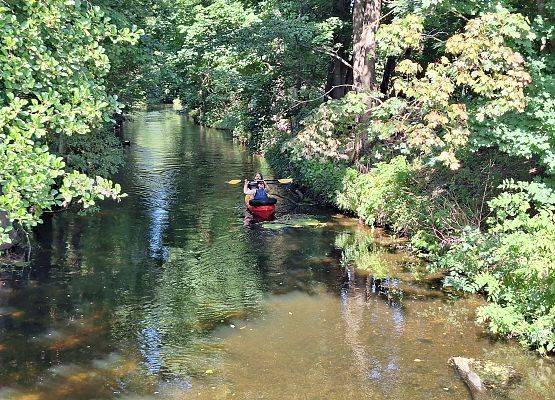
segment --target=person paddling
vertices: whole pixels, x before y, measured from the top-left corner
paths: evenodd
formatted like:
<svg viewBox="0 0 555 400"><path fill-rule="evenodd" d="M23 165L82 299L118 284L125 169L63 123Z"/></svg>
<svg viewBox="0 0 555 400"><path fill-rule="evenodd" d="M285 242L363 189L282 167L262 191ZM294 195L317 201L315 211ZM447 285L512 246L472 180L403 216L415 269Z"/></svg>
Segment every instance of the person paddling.
<svg viewBox="0 0 555 400"><path fill-rule="evenodd" d="M258 181L260 181L264 182L264 186L267 192L268 190L268 186L264 180L264 179L261 173L259 172L257 172L254 177L253 180L248 183L248 188L251 189L256 189Z"/></svg>
<svg viewBox="0 0 555 400"><path fill-rule="evenodd" d="M260 205L267 205L276 203L276 199L268 196L267 185L263 179L261 173L255 174L256 186L251 188L248 180L245 178L243 191L246 196L252 196L249 200L249 204L253 206Z"/></svg>

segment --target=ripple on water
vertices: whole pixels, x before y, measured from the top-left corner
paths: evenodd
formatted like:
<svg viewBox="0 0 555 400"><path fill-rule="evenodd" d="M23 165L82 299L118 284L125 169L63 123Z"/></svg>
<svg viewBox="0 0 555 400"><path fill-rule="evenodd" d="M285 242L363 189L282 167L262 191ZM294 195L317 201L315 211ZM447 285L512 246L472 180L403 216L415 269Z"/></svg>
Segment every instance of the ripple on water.
<svg viewBox="0 0 555 400"><path fill-rule="evenodd" d="M265 168L261 159L250 156L224 133L197 128L172 112L161 110L136 117L125 129L131 144L127 149L127 164L117 179L129 196L118 204L105 203L101 213L83 218L71 213L59 213L44 225L31 265L0 288L0 398L19 399L251 399L465 399L469 394L446 362L454 354L510 363L523 375L521 384L504 395L504 399L554 399L555 368L550 360L543 360L511 344L490 341L474 323L477 297L454 302L423 276L418 262L396 250L402 241L359 227L355 220L311 208L279 204L278 220L271 229L261 224L244 226L241 187L225 186L224 181L243 178Z"/></svg>

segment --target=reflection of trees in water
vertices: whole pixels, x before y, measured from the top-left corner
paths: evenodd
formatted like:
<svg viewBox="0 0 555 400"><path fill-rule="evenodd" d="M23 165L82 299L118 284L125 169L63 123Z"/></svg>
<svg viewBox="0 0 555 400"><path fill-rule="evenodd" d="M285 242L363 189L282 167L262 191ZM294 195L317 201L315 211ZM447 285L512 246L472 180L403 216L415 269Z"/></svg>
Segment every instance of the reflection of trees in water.
<svg viewBox="0 0 555 400"><path fill-rule="evenodd" d="M336 232L322 227L268 229L259 224L252 224L245 229L247 254L256 265L264 284L265 291L275 294L283 294L297 290L311 294L316 293L316 288L320 289L323 282L330 292L337 293L338 279L337 260L328 254L334 251L333 244Z"/></svg>
<svg viewBox="0 0 555 400"><path fill-rule="evenodd" d="M317 270L318 277L302 262L311 255L320 256L328 251L334 236L320 230L299 230L278 233L258 226L251 227L231 226L227 216L205 207L197 215L195 235L188 235L186 245L171 248L167 262L163 266L156 284L154 297L141 324L140 342L144 360L150 370L168 374L185 376L203 373L208 369L215 369L222 360L224 350L220 346L220 341L209 333L236 318L247 318L261 313L265 293L303 290L312 293L311 287L325 279L330 279L330 274L321 269Z"/></svg>
<svg viewBox="0 0 555 400"><path fill-rule="evenodd" d="M132 174L131 190L149 219L148 236L150 255L161 260L166 260L168 251L173 236L179 236L178 231L189 226L196 226L197 214L203 208L221 209L222 204L227 204L230 211L241 196L241 191L237 188L237 199L219 194L226 180L243 176L243 171L253 169L253 158L239 146L234 146L229 134L211 129L200 128L187 122L179 115L169 109L157 112L151 112L136 118L129 128L133 134L128 167Z"/></svg>
<svg viewBox="0 0 555 400"><path fill-rule="evenodd" d="M398 358L399 348L398 342L403 334L404 324L404 317L400 301L402 293L399 289L399 280L389 276L391 267L387 262L381 262L380 254L384 251L374 244L371 235L365 232L339 234L335 244L342 249L341 261L344 271L343 285L340 292L341 306L341 312L345 325L345 340L352 350L356 371L365 379L369 379L378 383L384 395L388 393L392 382L396 380L399 369L399 362ZM385 357L380 357L383 352L372 348L372 343L368 343L369 326L373 326L382 332L387 332L387 336L383 336L379 339L382 347L384 342L388 345ZM361 268L366 267L370 273L359 277L355 271L355 266Z"/></svg>
<svg viewBox="0 0 555 400"><path fill-rule="evenodd" d="M153 338L163 338L155 347L150 346L145 359L151 370L158 368L164 372L182 375L192 374L213 368L220 354L218 347L207 339L207 334L221 324L234 318L243 318L260 312L261 303L263 295L259 277L254 266L244 256L243 246L230 235L225 235L216 238L211 246L184 249L172 248L158 280L152 305L142 323L144 327L143 343L152 343Z"/></svg>
<svg viewBox="0 0 555 400"><path fill-rule="evenodd" d="M130 150L129 164L127 168L132 171L133 187L140 195L142 205L149 220L148 229L148 238L149 252L151 256L163 260L167 257L167 248L164 244L163 236L169 222L171 202L176 200L176 188L175 183L179 175L184 156L181 152L183 136L179 134L182 128L182 118L174 113L161 111L148 113L148 117L138 117L131 125L133 132L133 145Z"/></svg>
<svg viewBox="0 0 555 400"><path fill-rule="evenodd" d="M367 354L366 346L359 341L361 326L364 313L365 298L355 285L351 285L349 273L347 273L347 280L341 290L340 296L341 300L341 312L346 326L345 333L345 339L347 343L351 347L354 357L355 366L358 373L363 376L368 376L369 372L368 368L369 366L370 354Z"/></svg>
<svg viewBox="0 0 555 400"><path fill-rule="evenodd" d="M225 187L222 181L242 175L243 171L254 172L253 159L220 132L186 132L180 118L159 114L133 123L132 145L128 151L128 164L118 179L130 196L119 204L104 204L100 213L83 219L70 213L57 215L50 224L51 239L44 241L44 258L34 263L60 267L56 275L63 279L55 289L46 288L29 304L43 304L42 315L35 322L39 334L80 315L100 314L91 324L102 329L102 334L94 333L94 349L80 350L90 342L74 345L75 352L63 359L88 365L91 359L114 349L142 359L151 374L190 375L216 368L224 351L211 333L220 326L234 318L242 318L261 313L264 292L279 293L296 290L314 293L313 286L325 281L330 291L337 291L337 264L307 264L307 259L327 259L336 233L322 228L277 231L242 227L233 206L241 201L241 191ZM349 279L342 294L348 339L357 355L362 372L369 376L378 359L372 359L361 338L364 334L365 307L370 305L368 293ZM85 335L81 330L73 335Z"/></svg>
<svg viewBox="0 0 555 400"><path fill-rule="evenodd" d="M32 293L36 298L23 308L25 315L32 315L30 310L40 304L41 316L33 321L33 330L39 335L80 316L100 312L102 321L108 321L105 332L109 338L99 336L94 348L102 352L106 344L134 355L140 354L143 339L148 336L148 343L142 350L152 358L147 364L156 365L156 348L161 348L161 365L169 364L171 352L178 358L181 344L202 343L202 337L223 319L257 310L261 294L254 266L243 259L241 237L230 238L229 228L235 218L233 204L242 197L237 193L215 194L229 177L221 175L221 166L225 165L232 177L252 167L253 160L224 133L212 131L199 134L198 128L184 123L181 117L170 112L160 112L140 116L125 128L131 132L127 164L116 179L129 195L121 204L105 203L97 214L82 218L71 212L57 214L39 229L41 250L34 251L32 265L33 275L41 274L45 280L60 279L53 287L45 287ZM171 261L158 269L165 248L172 249ZM79 357L79 362L99 355L91 348ZM29 344L26 353L32 359L32 352ZM18 360L26 358L19 354Z"/></svg>
<svg viewBox="0 0 555 400"><path fill-rule="evenodd" d="M240 191L223 186L223 181L254 172L253 158L230 142L228 137L219 132L188 132L180 117L159 113L133 122L132 146L128 149L128 164L118 179L130 196L118 205L106 204L100 213L85 219L69 214L58 215L52 223L52 240L45 265L54 264L81 269L77 275L64 275L63 291L48 311L67 310L67 317L100 309L110 338L103 338L103 344L140 357L151 374L190 375L216 368L223 351L211 332L231 319L247 317L261 312L264 292L281 293L297 290L313 293L313 286L325 281L330 291L337 291L337 271L318 264L307 265L307 260L328 258L336 233L322 228L276 231L243 227L233 206L243 200ZM344 295L345 318L353 347L367 377L372 372L368 352L360 338L364 335L365 306L369 303L366 291L350 284ZM43 325L51 323L46 317Z"/></svg>
<svg viewBox="0 0 555 400"><path fill-rule="evenodd" d="M144 363L150 373L159 373L162 365L161 355L162 341L160 333L156 329L148 327L141 330L138 336L140 347L140 352L144 359Z"/></svg>
<svg viewBox="0 0 555 400"><path fill-rule="evenodd" d="M149 113L147 119L139 118L132 128L136 144L130 148L133 177L134 199L147 213L150 254L165 261L156 277L152 296L141 300L142 318L134 328L138 335L142 355L149 369L163 373L186 374L205 371L198 366L205 364L211 369L220 351L213 343L207 342L207 334L227 320L259 312L262 290L255 263L245 257L244 239L233 230L236 223L233 207L241 197L240 193L217 193L225 189L223 182L252 168L253 159L238 146L234 146L227 134L212 130L203 130L183 122L180 116L171 116L171 111L158 114ZM137 309L131 304L118 306L118 313L124 319L118 329L125 329L125 322L136 318ZM221 175L223 165L231 177Z"/></svg>

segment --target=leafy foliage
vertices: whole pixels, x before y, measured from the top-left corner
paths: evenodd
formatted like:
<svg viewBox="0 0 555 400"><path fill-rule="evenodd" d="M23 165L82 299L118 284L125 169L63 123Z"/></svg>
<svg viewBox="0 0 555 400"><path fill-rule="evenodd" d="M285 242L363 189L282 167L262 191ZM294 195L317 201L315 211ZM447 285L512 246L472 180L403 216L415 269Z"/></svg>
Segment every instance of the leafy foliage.
<svg viewBox="0 0 555 400"><path fill-rule="evenodd" d="M341 250L341 264L347 268L353 267L354 268L369 271L376 279L382 279L388 277L390 273L391 266L387 259L384 255L385 251L376 246L373 239L373 236L368 234L368 232L361 231L352 233L343 233L338 235L335 240L335 246Z"/></svg>
<svg viewBox="0 0 555 400"><path fill-rule="evenodd" d="M186 79L179 93L187 110L202 124L232 130L237 138L256 147L262 142L263 129L281 121L287 121L285 125L295 124L299 120L294 116L303 115L306 102L319 97L318 89L326 79L326 51L330 49L333 30L341 24L336 18L331 17L329 8L318 1L311 1L302 6L296 2L268 1L255 3L237 1L231 2L216 0L206 4L196 3L181 9L181 30L183 37L182 46L178 53L177 66Z"/></svg>
<svg viewBox="0 0 555 400"><path fill-rule="evenodd" d="M120 198L120 186L100 177L92 178L75 171L66 171L63 158L52 153L50 147L54 143L59 147L64 146L62 137L90 134L91 130L109 120L111 115L119 110L117 100L106 93L103 80L109 69L109 63L101 42L109 40L115 43L134 42L138 35L130 30L119 31L109 21L99 8L73 2L61 1L43 2L31 1L0 5L1 48L0 59L2 73L0 83L3 90L0 94L0 179L2 186L0 197L0 209L6 211L10 221L32 226L39 222L41 213L57 205L66 205L73 199L88 208L95 200L109 197ZM1 231L0 242L9 240L7 232Z"/></svg>
<svg viewBox="0 0 555 400"><path fill-rule="evenodd" d="M307 188L313 196L328 204L336 204L336 199L337 193L341 190L344 177L346 173L346 166L328 161L326 162L321 162L317 160L294 157L291 150L287 147L280 146L281 142L277 142L273 147L269 148L265 155L274 171L285 176L291 176L299 183Z"/></svg>
<svg viewBox="0 0 555 400"><path fill-rule="evenodd" d="M530 83L530 76L524 69L524 58L506 45L509 39L534 37L523 15L510 15L506 9L500 9L495 13L488 13L467 23L464 33L454 35L446 41L445 54L439 61L428 64L424 73L421 65L409 59L398 62L393 88L395 95L371 107L371 118L360 124L359 116L367 112L368 94L348 94L345 98L322 105L308 124L293 141L309 155L311 151L330 158L346 158L345 154L354 148L361 135L367 135L376 145L380 142L395 143L401 151L411 151L420 156L430 157L432 162L441 162L453 169L461 167L456 153L466 147L470 136L469 121L471 117L480 122L487 118L498 117L511 110L523 111L525 106L524 88ZM378 37L382 39L381 45L385 54L398 56L408 49L420 49L422 40L423 20L417 16L410 15L381 28Z"/></svg>
<svg viewBox="0 0 555 400"><path fill-rule="evenodd" d="M486 233L470 230L464 232L461 243L450 250L440 261L440 266L451 270L451 274L446 280L446 284L469 292L484 291L492 303L481 308L478 315L480 321L486 322L493 333L508 336L517 336L522 343L536 347L542 352L552 351L555 347L555 193L544 185L535 183L509 182L503 186L507 191L488 202L494 213L489 220L489 227Z"/></svg>
<svg viewBox="0 0 555 400"><path fill-rule="evenodd" d="M126 105L127 109L138 109L150 104L168 103L178 96L178 88L182 81L181 77L175 67L176 55L180 45L179 20L179 11L183 5L179 1L157 0L94 0L93 3L101 8L110 19L110 23L114 25L121 31L134 27L141 33L136 46L123 46L119 43L108 42L104 44L105 50L110 62L110 70L105 79L108 92L117 95L120 102Z"/></svg>
<svg viewBox="0 0 555 400"><path fill-rule="evenodd" d="M382 79L382 93L350 92L344 97L319 105L288 138L279 141L280 152L273 149L268 153L272 164L288 167L305 186L318 188L317 194L366 221L412 235L411 244L414 249L441 260L441 265L453 273L447 283L470 291L484 291L492 303L480 311L480 320L487 323L493 332L518 336L522 342L544 351L553 350L553 253L553 206L549 183L553 183L554 147L554 94L553 19L549 17L552 5L524 2L415 2L395 1L377 31L377 77ZM333 184L326 188L321 177L315 179L314 171L327 174ZM329 164L340 167L336 172Z"/></svg>
<svg viewBox="0 0 555 400"><path fill-rule="evenodd" d="M416 14L409 14L396 19L389 24L382 25L377 33L378 50L381 56L403 56L408 49L415 50L422 50L422 36L424 29L424 20L423 16Z"/></svg>
<svg viewBox="0 0 555 400"><path fill-rule="evenodd" d="M304 127L294 139L287 143L297 157L312 158L319 160L332 160L336 161L349 160L354 148L354 142L361 134L360 130L366 128L362 125L352 126L358 116L365 111L366 105L364 101L366 96L351 91L344 98L324 103L311 115L303 121Z"/></svg>
<svg viewBox="0 0 555 400"><path fill-rule="evenodd" d="M395 231L407 231L418 214L414 212L418 205L418 198L412 194L408 188L410 181L411 170L405 158L400 155L387 163L377 163L368 173L360 174L355 169L349 169L343 181L343 187L337 198L337 204L342 208L356 213L369 225L391 226Z"/></svg>

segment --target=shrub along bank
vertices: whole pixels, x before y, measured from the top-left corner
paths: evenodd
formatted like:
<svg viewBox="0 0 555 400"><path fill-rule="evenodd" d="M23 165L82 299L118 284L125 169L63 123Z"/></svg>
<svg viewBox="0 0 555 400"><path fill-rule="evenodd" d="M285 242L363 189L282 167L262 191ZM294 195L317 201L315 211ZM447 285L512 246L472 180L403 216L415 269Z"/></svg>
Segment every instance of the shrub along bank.
<svg viewBox="0 0 555 400"><path fill-rule="evenodd" d="M401 155L387 162L378 163L364 174L346 164L298 157L281 142L269 148L265 155L276 174L292 176L300 184L307 188L313 197L355 215L369 225L387 227L396 233L410 236L412 251L427 255L433 267L443 269L448 274L444 284L466 292L483 293L490 303L478 310L479 320L487 325L492 333L517 338L524 345L535 347L542 353L553 351L555 344L555 193L543 183L503 183L506 174L514 172L508 164L473 174L471 164L468 171L462 170L451 176L438 178L433 169L413 166Z"/></svg>

